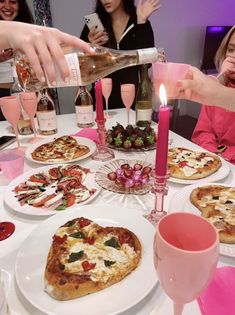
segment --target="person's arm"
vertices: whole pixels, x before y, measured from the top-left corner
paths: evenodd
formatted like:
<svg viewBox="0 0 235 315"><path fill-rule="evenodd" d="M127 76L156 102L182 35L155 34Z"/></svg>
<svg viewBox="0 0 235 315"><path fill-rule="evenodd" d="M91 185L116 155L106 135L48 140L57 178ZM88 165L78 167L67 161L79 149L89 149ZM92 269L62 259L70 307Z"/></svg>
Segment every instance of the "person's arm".
<svg viewBox="0 0 235 315"><path fill-rule="evenodd" d="M217 153L218 151L217 145L216 136L213 130L212 121L213 110L217 110L215 108L203 105L200 114L195 128L193 132L191 140L195 143L204 148L212 152Z"/></svg>
<svg viewBox="0 0 235 315"><path fill-rule="evenodd" d="M58 29L45 27L29 24L19 22L7 21L0 21L0 49L14 48L14 50L19 49L23 51L27 56L33 68L38 79L43 82L45 81L44 73L41 65L42 64L50 82L53 84L56 80L56 76L54 64L55 62L57 64L62 76L65 81L69 76L69 69L65 59L61 45L68 45L79 49L88 53L92 53L90 46L79 38L60 31Z"/></svg>
<svg viewBox="0 0 235 315"><path fill-rule="evenodd" d="M208 76L204 75L201 71L194 67L190 67L190 69L186 79L177 82L178 94L177 99L185 99L194 101L200 103L204 103L210 105L221 107L231 111L235 111L235 90L231 88L226 87L222 85L216 80Z"/></svg>
<svg viewBox="0 0 235 315"><path fill-rule="evenodd" d="M222 157L226 160L234 164L235 164L235 146L228 146L225 151L221 153Z"/></svg>

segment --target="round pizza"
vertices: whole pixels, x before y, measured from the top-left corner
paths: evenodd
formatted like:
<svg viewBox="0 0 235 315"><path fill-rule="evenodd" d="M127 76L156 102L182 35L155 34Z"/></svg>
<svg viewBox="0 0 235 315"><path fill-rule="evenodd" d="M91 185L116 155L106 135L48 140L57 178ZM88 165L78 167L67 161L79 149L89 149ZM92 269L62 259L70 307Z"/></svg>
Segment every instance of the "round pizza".
<svg viewBox="0 0 235 315"><path fill-rule="evenodd" d="M82 156L88 153L90 150L87 146L83 145L79 145L77 141L74 137L68 136L63 136L58 138L53 141L43 144L36 148L31 154L32 158L35 160L49 162L61 162L73 160Z"/></svg>
<svg viewBox="0 0 235 315"><path fill-rule="evenodd" d="M70 165L52 167L47 170L31 175L28 179L16 186L14 189L15 196L21 205L27 204L33 207L45 208L49 210L63 210L71 206L76 203L79 203L87 199L95 193L96 189L89 189L82 183L84 180L89 170L78 165Z"/></svg>
<svg viewBox="0 0 235 315"><path fill-rule="evenodd" d="M220 185L208 185L206 186L198 187L191 192L190 196L190 200L200 211L203 217L204 217L215 226L219 233L219 237L221 242L231 244L235 244L235 187L231 187Z"/></svg>
<svg viewBox="0 0 235 315"><path fill-rule="evenodd" d="M45 277L45 291L54 298L60 300L67 300L76 298L99 291L120 281L133 271L139 264L141 257L141 244L138 238L134 233L127 229L122 227L103 227L92 221L84 217L80 217L69 221L60 227L58 229L53 237L52 243L48 254L44 277Z"/></svg>
<svg viewBox="0 0 235 315"><path fill-rule="evenodd" d="M194 151L186 148L180 147L176 147L168 149L168 169L170 176L175 178L182 179L189 179L191 180L204 178L214 173L220 168L222 164L220 158L216 155L208 152L204 152Z"/></svg>

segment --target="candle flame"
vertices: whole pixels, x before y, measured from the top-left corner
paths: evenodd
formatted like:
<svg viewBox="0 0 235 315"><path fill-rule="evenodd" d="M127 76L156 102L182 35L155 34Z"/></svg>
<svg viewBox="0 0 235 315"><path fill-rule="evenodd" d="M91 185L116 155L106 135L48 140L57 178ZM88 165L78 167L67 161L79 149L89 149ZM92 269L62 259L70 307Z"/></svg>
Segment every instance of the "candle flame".
<svg viewBox="0 0 235 315"><path fill-rule="evenodd" d="M165 88L163 84L161 84L159 89L159 93L161 102L162 105L166 106L167 104L167 99L166 92Z"/></svg>

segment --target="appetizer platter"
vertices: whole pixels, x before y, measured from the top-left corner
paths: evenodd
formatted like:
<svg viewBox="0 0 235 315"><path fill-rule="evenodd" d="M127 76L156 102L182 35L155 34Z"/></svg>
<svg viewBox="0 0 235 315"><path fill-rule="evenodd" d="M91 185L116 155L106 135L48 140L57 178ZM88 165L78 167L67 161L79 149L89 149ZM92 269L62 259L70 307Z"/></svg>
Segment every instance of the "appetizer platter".
<svg viewBox="0 0 235 315"><path fill-rule="evenodd" d="M136 127L138 126L128 125L126 128L118 122L115 127L114 125L111 130L110 128L107 133L107 142L110 147L117 150L128 151L145 151L152 150L156 148L156 134L154 130L150 125L144 128Z"/></svg>
<svg viewBox="0 0 235 315"><path fill-rule="evenodd" d="M94 179L94 174L88 169L75 164L64 164L62 165L47 166L32 170L21 175L12 181L6 188L4 198L6 204L15 211L26 214L36 216L46 216L58 213L60 211L66 210L72 207L76 207L91 201L92 199L96 197L100 190Z"/></svg>
<svg viewBox="0 0 235 315"><path fill-rule="evenodd" d="M118 314L130 308L143 299L153 288L157 282L153 261L152 241L154 236L154 227L133 208L129 215L122 207L115 206L111 208L100 205L86 205L77 210L73 210L56 215L41 223L26 239L19 250L16 261L15 274L18 287L28 301L33 305L45 313L61 315L67 314L76 315L79 308L79 314L94 315L94 304L96 315L103 315ZM105 288L98 286L99 291L79 297L73 296L71 300L67 300L62 302L51 296L54 287L48 287L48 264L55 264L51 271L56 270L59 266L51 259L50 252L55 245L60 252L60 243L66 246L73 246L73 241L76 245L68 251L70 259L61 256L59 276L60 275L63 282L63 276L71 282L74 276L79 277L89 265L84 281L90 284L94 281L98 281L100 273L105 272L108 280L120 272L123 275L119 258L128 266L129 274L118 281ZM89 237L94 237L94 243L89 245L86 235L90 233ZM98 245L100 261L93 253ZM77 255L73 254L78 245L82 246ZM97 228L102 230L100 237L96 234ZM100 245L100 238L104 238L104 242ZM72 291L67 290L66 294L70 295ZM106 303L102 301L112 301L112 303ZM136 286L136 283L141 283L141 286ZM83 232L84 238L79 237ZM77 267L80 271L76 273Z"/></svg>
<svg viewBox="0 0 235 315"><path fill-rule="evenodd" d="M153 166L149 163L145 161L133 160L118 159L106 164L98 169L95 175L95 179L98 184L103 188L113 192L125 194L144 194L150 191L152 185L153 179Z"/></svg>
<svg viewBox="0 0 235 315"><path fill-rule="evenodd" d="M49 139L48 138L34 144L27 148L25 155L27 159L33 162L41 164L70 163L84 159L88 157L93 154L96 148L96 144L92 140L82 137L74 137L66 135L57 138L53 137Z"/></svg>

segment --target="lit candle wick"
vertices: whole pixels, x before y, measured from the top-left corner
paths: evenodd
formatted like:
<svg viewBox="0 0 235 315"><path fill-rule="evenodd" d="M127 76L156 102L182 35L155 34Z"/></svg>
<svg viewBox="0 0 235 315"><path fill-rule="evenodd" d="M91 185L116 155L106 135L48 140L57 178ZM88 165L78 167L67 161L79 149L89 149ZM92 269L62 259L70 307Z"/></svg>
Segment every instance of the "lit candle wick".
<svg viewBox="0 0 235 315"><path fill-rule="evenodd" d="M164 107L168 106L167 105L167 99L166 92L165 88L163 84L161 84L159 89L159 93L161 102L161 106Z"/></svg>

